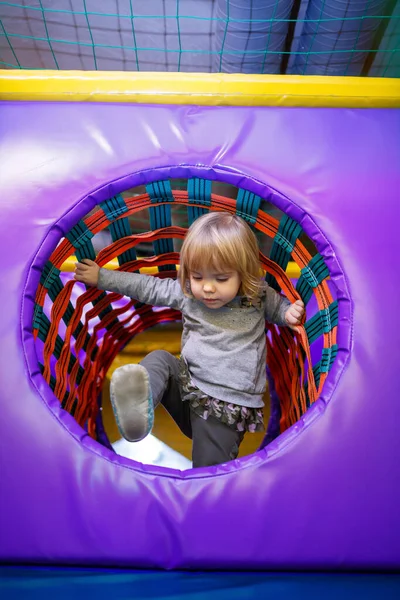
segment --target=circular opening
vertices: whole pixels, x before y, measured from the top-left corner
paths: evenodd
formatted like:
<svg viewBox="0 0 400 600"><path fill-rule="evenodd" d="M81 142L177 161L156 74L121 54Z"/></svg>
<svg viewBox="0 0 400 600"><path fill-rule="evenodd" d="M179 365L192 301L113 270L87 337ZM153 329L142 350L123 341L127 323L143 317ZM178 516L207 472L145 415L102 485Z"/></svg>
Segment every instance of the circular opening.
<svg viewBox="0 0 400 600"><path fill-rule="evenodd" d="M121 442L109 401L109 380L114 369L121 365L140 361L150 350L163 349L179 355L181 329L179 312L168 308L154 308L131 299L85 286L72 280L75 259L89 258L108 268L142 272L159 277L176 277L182 240L189 225L199 216L210 210L223 210L239 214L254 229L259 243L261 260L269 285L282 292L292 301L300 295L307 307L307 319L301 336L288 329L266 324L269 392L265 396L265 433L246 435L239 456L252 453L265 446L301 418L320 395L324 382L337 354L336 334L338 314L335 288L329 278L329 270L315 246L298 224L274 205L253 193L226 183L194 178L164 180L129 189L98 204L62 238L43 269L36 295L33 324L38 362L44 378L63 407L98 442L137 461L184 469L190 467L190 444L161 407L157 409L153 436L135 445Z"/></svg>

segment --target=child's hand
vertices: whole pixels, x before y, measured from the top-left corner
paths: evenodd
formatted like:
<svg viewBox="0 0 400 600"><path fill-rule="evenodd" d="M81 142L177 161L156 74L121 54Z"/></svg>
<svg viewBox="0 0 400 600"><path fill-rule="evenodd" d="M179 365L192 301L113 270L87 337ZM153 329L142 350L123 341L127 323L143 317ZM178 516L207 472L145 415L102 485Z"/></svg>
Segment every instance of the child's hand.
<svg viewBox="0 0 400 600"><path fill-rule="evenodd" d="M288 326L293 330L298 331L298 326L301 325L304 314L305 313L304 304L301 300L297 300L297 301L289 306L285 314L285 319Z"/></svg>
<svg viewBox="0 0 400 600"><path fill-rule="evenodd" d="M97 286L98 284L99 273L100 267L93 261L89 259L84 259L80 262L75 264L75 280L79 281L89 286Z"/></svg>

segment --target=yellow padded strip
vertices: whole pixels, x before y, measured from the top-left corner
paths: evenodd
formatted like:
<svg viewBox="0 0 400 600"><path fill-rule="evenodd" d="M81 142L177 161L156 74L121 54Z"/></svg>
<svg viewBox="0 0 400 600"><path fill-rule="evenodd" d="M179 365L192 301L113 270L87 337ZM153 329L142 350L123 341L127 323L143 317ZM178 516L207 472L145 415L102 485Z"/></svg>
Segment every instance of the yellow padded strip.
<svg viewBox="0 0 400 600"><path fill-rule="evenodd" d="M373 108L384 107L400 107L400 79L343 77L266 75L179 73L126 72L26 70L0 70L0 100L133 103L250 106L353 107Z"/></svg>

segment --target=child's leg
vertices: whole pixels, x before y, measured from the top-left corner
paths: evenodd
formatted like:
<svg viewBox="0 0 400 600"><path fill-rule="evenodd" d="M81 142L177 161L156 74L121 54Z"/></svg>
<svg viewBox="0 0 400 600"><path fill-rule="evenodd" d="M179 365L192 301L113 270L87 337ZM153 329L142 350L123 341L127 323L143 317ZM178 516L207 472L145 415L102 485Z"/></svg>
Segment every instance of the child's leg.
<svg viewBox="0 0 400 600"><path fill-rule="evenodd" d="M239 447L244 437L244 432L239 432L212 416L205 420L191 410L191 419L193 439L192 457L193 467L201 467L214 465L223 463L237 458Z"/></svg>
<svg viewBox="0 0 400 600"><path fill-rule="evenodd" d="M132 364L121 367L114 372L111 381L110 396L118 427L123 437L130 441L138 441L144 438L152 429L154 418L154 409L161 401L186 436L191 437L191 432L189 408L181 399L178 382L178 361L173 355L164 351L155 351L146 356L140 364Z"/></svg>
<svg viewBox="0 0 400 600"><path fill-rule="evenodd" d="M166 409L181 430L187 437L192 438L192 433L189 402L182 402L179 380L179 362L177 358L168 352L163 350L157 350L147 355L140 364L145 367L149 375L153 399L155 409L160 402Z"/></svg>

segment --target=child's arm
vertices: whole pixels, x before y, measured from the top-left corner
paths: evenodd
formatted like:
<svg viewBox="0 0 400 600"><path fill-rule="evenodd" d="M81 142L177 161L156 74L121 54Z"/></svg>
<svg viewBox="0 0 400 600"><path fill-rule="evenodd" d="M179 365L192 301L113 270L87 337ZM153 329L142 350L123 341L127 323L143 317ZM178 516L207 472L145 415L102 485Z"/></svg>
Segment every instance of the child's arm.
<svg viewBox="0 0 400 600"><path fill-rule="evenodd" d="M146 304L150 304L154 306L166 306L180 310L182 309L182 305L185 297L181 289L179 282L169 278L165 279L161 279L152 276L118 271L113 271L101 268L93 261L85 259L81 262L76 264L75 273L75 279L88 285L97 287L102 290L106 290L130 297Z"/></svg>
<svg viewBox="0 0 400 600"><path fill-rule="evenodd" d="M304 305L302 301L298 300L292 305L289 300L277 293L274 289L269 286L266 286L265 317L269 322L279 325L288 326L295 330L302 323L304 312Z"/></svg>

